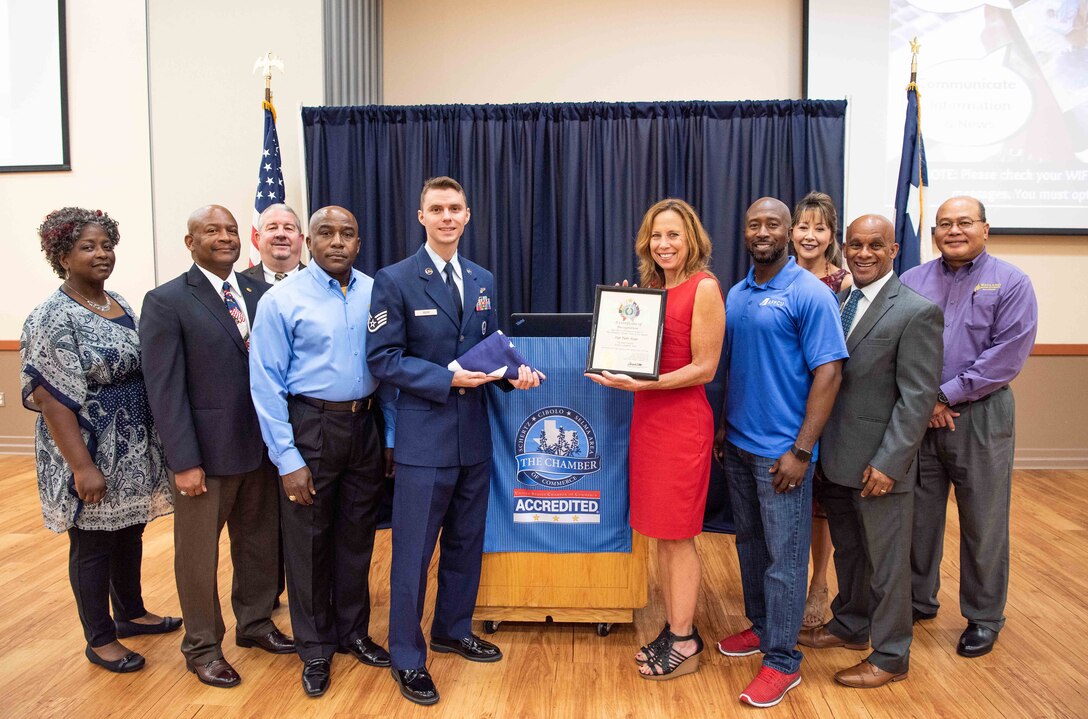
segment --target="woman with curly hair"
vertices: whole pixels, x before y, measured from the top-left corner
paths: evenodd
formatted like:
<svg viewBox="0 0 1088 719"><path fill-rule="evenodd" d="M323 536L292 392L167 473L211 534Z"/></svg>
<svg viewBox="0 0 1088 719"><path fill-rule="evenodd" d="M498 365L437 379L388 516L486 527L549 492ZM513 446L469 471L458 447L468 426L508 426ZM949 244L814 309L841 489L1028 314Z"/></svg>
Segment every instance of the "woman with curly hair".
<svg viewBox="0 0 1088 719"><path fill-rule="evenodd" d="M172 496L160 442L153 425L142 375L137 316L122 297L103 288L115 264L114 247L120 240L116 222L103 212L69 207L49 213L39 229L43 253L64 283L31 313L24 324L20 346L23 405L39 414L35 436L38 485L45 525L54 532L67 532L70 540L69 575L86 641L86 659L113 672L132 672L144 667L144 657L121 644L117 638L175 631L182 620L149 613L144 607L141 589L142 534L147 521L172 512Z"/></svg>

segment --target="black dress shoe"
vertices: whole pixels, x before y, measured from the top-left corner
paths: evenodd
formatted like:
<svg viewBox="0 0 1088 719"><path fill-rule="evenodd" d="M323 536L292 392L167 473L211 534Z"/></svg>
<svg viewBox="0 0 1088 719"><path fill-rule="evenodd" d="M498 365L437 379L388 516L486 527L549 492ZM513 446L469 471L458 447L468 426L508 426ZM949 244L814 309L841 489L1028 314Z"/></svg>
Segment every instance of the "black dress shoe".
<svg viewBox="0 0 1088 719"><path fill-rule="evenodd" d="M141 655L135 652L130 652L120 659L112 661L104 659L95 653L92 648L88 645L85 650L86 656L91 663L95 664L115 673L127 673L136 671L145 667L145 658Z"/></svg>
<svg viewBox="0 0 1088 719"><path fill-rule="evenodd" d="M182 625L182 619L180 618L166 616L159 622L155 624L144 624L122 620L115 620L116 634L117 638L125 638L140 635L147 635L168 633L178 630Z"/></svg>
<svg viewBox="0 0 1088 719"><path fill-rule="evenodd" d="M926 621L934 619L937 615L937 613L926 613L916 609L912 609L912 623L917 623L920 621Z"/></svg>
<svg viewBox="0 0 1088 719"><path fill-rule="evenodd" d="M390 655L386 650L375 642L369 637L354 640L346 646L342 646L337 649L338 653L349 653L353 655L363 664L375 667L389 667L391 663Z"/></svg>
<svg viewBox="0 0 1088 719"><path fill-rule="evenodd" d="M288 654L296 652L296 647L292 638L286 635L279 630L274 628L263 636L246 637L236 633L236 643L238 647L249 648L256 647L273 654Z"/></svg>
<svg viewBox="0 0 1088 719"><path fill-rule="evenodd" d="M425 666L418 669L398 670L391 667L391 672L398 685L403 696L412 702L422 705L432 705L439 701L439 694L429 673Z"/></svg>
<svg viewBox="0 0 1088 719"><path fill-rule="evenodd" d="M302 673L302 685L306 694L311 697L319 697L326 693L330 683L330 677L331 663L329 659L321 657L305 661Z"/></svg>
<svg viewBox="0 0 1088 719"><path fill-rule="evenodd" d="M502 659L502 652L497 646L470 633L465 639L444 639L432 637L430 643L431 650L441 653L455 653L471 661L482 662L495 662Z"/></svg>
<svg viewBox="0 0 1088 719"><path fill-rule="evenodd" d="M972 658L983 656L991 651L998 637L998 632L974 623L969 623L959 640L957 651L961 656Z"/></svg>
<svg viewBox="0 0 1088 719"><path fill-rule="evenodd" d="M241 678L231 665L223 658L219 658L204 664L196 664L187 659L186 664L188 670L194 673L202 683L219 688L231 688L240 684Z"/></svg>

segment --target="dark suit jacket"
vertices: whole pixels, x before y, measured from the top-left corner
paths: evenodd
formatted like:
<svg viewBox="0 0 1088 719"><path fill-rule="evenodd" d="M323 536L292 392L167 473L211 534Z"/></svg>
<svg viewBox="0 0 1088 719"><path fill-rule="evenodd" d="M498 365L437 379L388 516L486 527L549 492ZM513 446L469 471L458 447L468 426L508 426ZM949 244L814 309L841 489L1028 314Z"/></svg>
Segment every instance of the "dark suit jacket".
<svg viewBox="0 0 1088 719"><path fill-rule="evenodd" d="M377 273L372 297L367 345L369 370L376 378L399 388L394 456L398 463L418 466L441 467L478 464L491 458L491 439L487 409L487 385L475 388L451 388L452 372L446 366L498 328L494 279L489 271L461 256L464 304L463 321L458 325L454 306L442 274L436 271L424 245L416 254Z"/></svg>
<svg viewBox="0 0 1088 719"><path fill-rule="evenodd" d="M940 308L906 286L893 274L853 329L847 341L850 356L844 365L841 385L831 414L821 438L821 465L824 475L835 484L861 488L865 467L870 464L896 481L892 492L911 491L914 485L913 464L937 398L943 357L943 314ZM840 304L848 297L848 290L840 293Z"/></svg>
<svg viewBox="0 0 1088 719"><path fill-rule="evenodd" d="M260 262L255 265L242 271L237 274L262 282L266 282L263 267L263 262ZM305 263L299 262L299 269L305 268Z"/></svg>
<svg viewBox="0 0 1088 719"><path fill-rule="evenodd" d="M234 321L218 294L194 263L190 270L145 295L140 328L143 369L151 409L166 451L168 466L176 472L201 465L207 475L218 476L240 474L257 469L267 454L250 394L248 351ZM251 323L255 317L258 301L270 285L238 274L238 281Z"/></svg>

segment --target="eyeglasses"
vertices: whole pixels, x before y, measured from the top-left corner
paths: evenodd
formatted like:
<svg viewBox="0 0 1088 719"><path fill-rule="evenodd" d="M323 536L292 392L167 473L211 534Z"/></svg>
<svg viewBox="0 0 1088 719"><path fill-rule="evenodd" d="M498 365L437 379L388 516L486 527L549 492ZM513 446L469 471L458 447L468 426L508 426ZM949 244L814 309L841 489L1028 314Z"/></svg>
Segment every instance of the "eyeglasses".
<svg viewBox="0 0 1088 719"><path fill-rule="evenodd" d="M960 231L967 232L976 222L984 222L980 219L959 219L954 222L950 220L944 220L940 221L936 224L936 228L944 232L950 231L954 224Z"/></svg>

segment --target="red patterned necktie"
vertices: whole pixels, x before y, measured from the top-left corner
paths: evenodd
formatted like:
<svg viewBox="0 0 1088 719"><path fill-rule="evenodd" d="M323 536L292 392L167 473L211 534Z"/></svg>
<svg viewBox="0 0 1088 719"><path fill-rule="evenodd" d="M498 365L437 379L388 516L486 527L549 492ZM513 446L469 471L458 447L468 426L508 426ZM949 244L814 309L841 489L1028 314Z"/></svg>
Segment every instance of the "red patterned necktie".
<svg viewBox="0 0 1088 719"><path fill-rule="evenodd" d="M243 339L247 350L249 349L249 336L248 325L244 315L234 297L229 282L223 282L223 298L229 313L236 323Z"/></svg>

